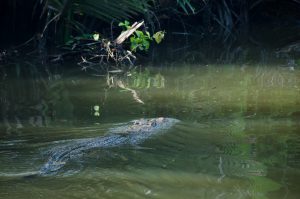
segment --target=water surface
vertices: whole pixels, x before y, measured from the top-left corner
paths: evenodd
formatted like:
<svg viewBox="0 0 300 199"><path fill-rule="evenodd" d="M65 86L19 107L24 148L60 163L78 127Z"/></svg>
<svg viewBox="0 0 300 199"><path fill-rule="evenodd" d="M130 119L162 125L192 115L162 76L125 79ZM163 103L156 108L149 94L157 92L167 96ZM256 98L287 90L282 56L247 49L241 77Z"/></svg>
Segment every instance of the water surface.
<svg viewBox="0 0 300 199"><path fill-rule="evenodd" d="M59 75L49 79L27 78L12 78L1 83L1 103L2 119L0 137L0 198L173 198L300 198L300 192L298 188L300 173L299 147L300 143L300 71L278 67L256 66L194 66L176 67L166 66L162 68L139 69L131 71L124 76L113 73L108 77L89 76ZM50 151L79 139L105 136L112 129L135 118L171 117L181 120L178 124L158 135L152 137L136 147L125 146L108 149L95 149L69 162L58 172L52 175L36 177L23 177L39 170L48 159Z"/></svg>

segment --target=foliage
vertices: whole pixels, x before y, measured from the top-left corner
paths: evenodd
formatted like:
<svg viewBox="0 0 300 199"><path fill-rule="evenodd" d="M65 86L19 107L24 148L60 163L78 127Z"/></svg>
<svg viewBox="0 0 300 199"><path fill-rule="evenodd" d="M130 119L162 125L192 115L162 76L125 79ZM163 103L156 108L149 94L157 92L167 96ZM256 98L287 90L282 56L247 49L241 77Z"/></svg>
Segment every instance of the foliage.
<svg viewBox="0 0 300 199"><path fill-rule="evenodd" d="M130 49L135 52L137 48L138 49L142 51L144 50L147 51L149 49L150 45L150 41L152 41L152 39L149 32L147 30L145 33L141 31L137 30L133 36L131 37L130 38L130 42L131 44Z"/></svg>
<svg viewBox="0 0 300 199"><path fill-rule="evenodd" d="M89 15L108 22L111 22L111 20L116 19L128 18L139 13L143 13L149 7L148 2L150 0L108 0L110 1L104 0L87 0L83 1L79 0L43 0L47 9L56 11L56 13L67 14L66 11L70 11L72 14L85 15Z"/></svg>
<svg viewBox="0 0 300 199"><path fill-rule="evenodd" d="M93 35L93 39L96 41L98 41L100 37L100 34L98 33L94 33Z"/></svg>
<svg viewBox="0 0 300 199"><path fill-rule="evenodd" d="M132 36L130 38L130 48L134 53L138 49L142 51L146 51L149 49L150 45L150 43L153 39L153 37L158 45L162 40L164 37L165 32L164 31L160 31L156 32L152 37L148 31L144 31L136 30ZM124 22L120 22L119 25L119 26L125 28L123 29L128 30L131 28L130 24L126 19Z"/></svg>
<svg viewBox="0 0 300 199"><path fill-rule="evenodd" d="M205 63L218 61L223 63L242 62L248 61L254 57L262 57L263 53L257 50L265 46L270 45L278 47L282 44L287 42L287 37L281 37L273 35L271 37L277 37L280 41L275 43L268 38L267 34L262 34L262 31L250 31L262 19L269 27L260 28L264 31L270 29L270 35L273 31L269 28L273 26L273 30L278 30L281 28L280 24L287 23L292 25L285 31L291 36L287 36L296 39L300 36L295 36L294 32L298 30L299 6L299 1L288 0L284 3L279 5L277 1L257 0L244 1L240 0L235 1L229 0L221 0L217 1L207 0L168 0L169 3L162 3L162 7L169 12L161 10L161 12L166 13L170 20L172 28L174 29L170 31L177 32L169 37L176 41L180 37L186 37L183 41L177 45L172 43L171 51L162 53L165 59L168 52L171 59L174 51L179 53L183 57L185 61L196 62L200 60ZM275 23L271 25L264 20L267 19ZM279 15L275 16L273 10L276 9ZM263 14L262 9L269 14ZM254 50L252 46L258 46ZM270 59L272 59L274 55L270 55ZM178 30L178 25L182 31ZM281 19L277 16L283 16ZM266 41L270 43L265 45ZM288 19L288 23L284 18ZM194 17L189 16L194 15Z"/></svg>
<svg viewBox="0 0 300 199"><path fill-rule="evenodd" d="M166 31L160 31L156 32L153 36L153 37L155 40L157 44L161 43L162 39L164 38L165 32Z"/></svg>
<svg viewBox="0 0 300 199"><path fill-rule="evenodd" d="M39 3L44 5L43 11L42 15L47 15L45 24L42 33L43 35L50 25L55 23L55 31L50 32L52 33L55 32L59 34L57 40L64 38L60 42L65 43L70 37L73 31L76 31L82 34L86 31L87 25L86 27L85 21L91 21L96 22L95 19L109 23L114 20L118 20L131 17L140 13L146 12L149 8L148 0L109 0L111 1L103 0L87 0L83 1L79 0L43 0Z"/></svg>
<svg viewBox="0 0 300 199"><path fill-rule="evenodd" d="M189 14L190 13L189 10L193 13L191 14L195 14L195 9L191 4L191 0L177 0L177 4L183 9L186 14Z"/></svg>
<svg viewBox="0 0 300 199"><path fill-rule="evenodd" d="M129 21L125 20L124 22L120 22L119 25L121 27L123 27L127 30L131 28L130 23Z"/></svg>
<svg viewBox="0 0 300 199"><path fill-rule="evenodd" d="M122 43L118 44L118 42L107 39L103 38L99 33L95 32L91 34L84 34L75 37L71 37L64 45L64 49L68 51L68 52L64 54L80 54L81 60L78 64L82 66L82 70L91 69L100 73L105 70L103 69L110 70L110 67L119 66L117 67L129 66L133 66L136 58L134 54L131 51L136 52L137 49L143 51L147 51L150 46L150 42L155 36L155 42L160 43L163 38L165 33L162 31L158 32L152 37L148 31L142 31L134 29L132 31L132 27L129 22L126 20L118 24L126 31L120 34L121 37L128 38L131 34L130 41L130 46L131 52L125 48L121 47ZM126 37L122 35L129 35Z"/></svg>

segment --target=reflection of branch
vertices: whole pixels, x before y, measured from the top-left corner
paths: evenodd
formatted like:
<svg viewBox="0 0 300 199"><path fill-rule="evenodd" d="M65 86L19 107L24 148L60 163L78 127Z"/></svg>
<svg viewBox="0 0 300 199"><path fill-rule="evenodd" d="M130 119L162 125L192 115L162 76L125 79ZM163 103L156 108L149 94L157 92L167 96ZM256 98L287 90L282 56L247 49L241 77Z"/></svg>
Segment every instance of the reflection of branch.
<svg viewBox="0 0 300 199"><path fill-rule="evenodd" d="M222 180L225 176L222 166L223 162L222 161L221 155L219 159L219 163L218 167L221 175L219 179L218 177L218 182L221 182Z"/></svg>
<svg viewBox="0 0 300 199"><path fill-rule="evenodd" d="M132 89L125 86L121 80L117 80L116 84L121 88L129 91L132 93L134 100L138 102L139 103L144 104L144 103L139 97L136 91Z"/></svg>

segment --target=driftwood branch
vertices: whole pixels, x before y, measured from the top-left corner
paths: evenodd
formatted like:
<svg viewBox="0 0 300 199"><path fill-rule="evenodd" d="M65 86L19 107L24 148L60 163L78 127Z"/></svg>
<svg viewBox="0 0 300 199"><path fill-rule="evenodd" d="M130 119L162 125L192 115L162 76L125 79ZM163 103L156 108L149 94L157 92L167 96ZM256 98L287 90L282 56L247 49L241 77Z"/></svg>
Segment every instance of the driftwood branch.
<svg viewBox="0 0 300 199"><path fill-rule="evenodd" d="M118 37L114 42L117 44L121 44L129 37L140 27L144 24L144 21L140 21L142 22L137 23L139 22L136 22L127 30L121 33Z"/></svg>

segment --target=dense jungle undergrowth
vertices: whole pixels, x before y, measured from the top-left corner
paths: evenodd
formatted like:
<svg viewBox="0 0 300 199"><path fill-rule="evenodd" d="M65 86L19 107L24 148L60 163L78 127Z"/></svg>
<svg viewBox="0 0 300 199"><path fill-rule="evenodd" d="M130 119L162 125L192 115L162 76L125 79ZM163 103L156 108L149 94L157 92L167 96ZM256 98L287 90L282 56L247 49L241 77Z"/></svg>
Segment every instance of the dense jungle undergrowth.
<svg viewBox="0 0 300 199"><path fill-rule="evenodd" d="M206 0L113 0L109 1L101 0L89 0L85 1L75 0L37 0L23 1L12 0L0 2L0 8L4 16L0 20L0 25L3 29L0 34L0 60L2 73L7 74L9 70L26 71L28 67L34 65L38 69L49 75L53 73L53 69L58 70L66 62L73 62L78 64L83 71L89 70L98 73L128 69L140 64L145 65L149 63L160 66L167 62L171 63L210 64L218 64L237 63L243 65L255 63L276 63L294 69L299 65L300 43L300 2L296 0L281 1L277 0L241 0L237 1L227 0L216 1Z"/></svg>

